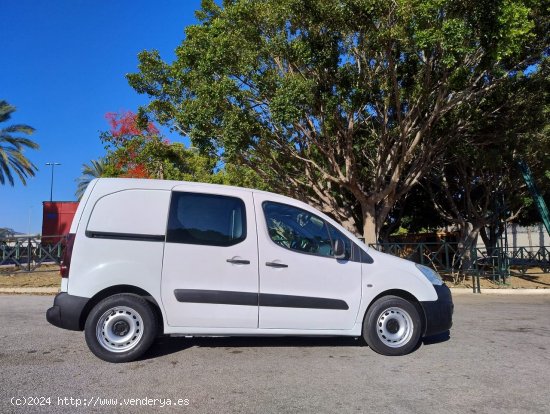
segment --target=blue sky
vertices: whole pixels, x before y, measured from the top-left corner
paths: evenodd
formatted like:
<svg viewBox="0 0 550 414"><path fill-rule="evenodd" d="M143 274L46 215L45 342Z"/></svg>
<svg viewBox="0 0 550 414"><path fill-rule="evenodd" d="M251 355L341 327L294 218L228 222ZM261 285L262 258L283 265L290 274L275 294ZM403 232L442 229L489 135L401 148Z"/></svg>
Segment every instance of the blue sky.
<svg viewBox="0 0 550 414"><path fill-rule="evenodd" d="M147 97L139 95L127 84L124 74L137 71L137 54L144 49L158 49L164 61L174 60L174 51L184 37L184 27L197 22L193 12L200 7L200 1L166 0L159 2L136 0L56 0L1 0L0 5L0 47L1 53L0 76L0 97L18 108L11 119L1 127L16 123L30 124L38 131L31 137L41 146L39 151L27 151L26 156L40 168L35 177L30 179L26 187L19 182L13 187L6 185L0 186L0 227L10 227L17 231L37 233L41 231L42 217L42 201L49 200L51 171L45 162L59 162L63 165L55 168L53 199L63 201L74 200L75 180L80 174L82 164L104 155L104 149L99 139L99 131L109 129L103 114L114 111L136 110L138 106L147 102ZM182 140L176 134L169 139Z"/></svg>

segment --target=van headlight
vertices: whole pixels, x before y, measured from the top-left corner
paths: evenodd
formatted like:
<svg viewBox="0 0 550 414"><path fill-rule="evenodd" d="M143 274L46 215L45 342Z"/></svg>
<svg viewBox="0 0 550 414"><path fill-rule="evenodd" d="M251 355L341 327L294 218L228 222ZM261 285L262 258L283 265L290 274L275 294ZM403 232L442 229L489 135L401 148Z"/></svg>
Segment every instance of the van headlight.
<svg viewBox="0 0 550 414"><path fill-rule="evenodd" d="M441 277L437 272L430 268L426 266L418 264L415 265L429 281L434 285L443 285L443 281Z"/></svg>

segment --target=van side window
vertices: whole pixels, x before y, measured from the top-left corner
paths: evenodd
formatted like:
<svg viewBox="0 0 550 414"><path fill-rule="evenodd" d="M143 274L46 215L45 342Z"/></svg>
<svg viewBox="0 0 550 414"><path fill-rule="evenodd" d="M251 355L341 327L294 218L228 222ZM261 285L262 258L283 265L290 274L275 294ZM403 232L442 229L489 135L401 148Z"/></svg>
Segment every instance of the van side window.
<svg viewBox="0 0 550 414"><path fill-rule="evenodd" d="M326 222L322 219L307 211L299 208L283 204L272 202L263 202L263 209L266 220L268 230L271 240L280 246L294 251L328 257L332 257L332 246Z"/></svg>
<svg viewBox="0 0 550 414"><path fill-rule="evenodd" d="M166 241L170 243L179 243L218 246L232 246L246 239L246 215L244 202L240 198L218 195L183 192L173 192L170 207Z"/></svg>

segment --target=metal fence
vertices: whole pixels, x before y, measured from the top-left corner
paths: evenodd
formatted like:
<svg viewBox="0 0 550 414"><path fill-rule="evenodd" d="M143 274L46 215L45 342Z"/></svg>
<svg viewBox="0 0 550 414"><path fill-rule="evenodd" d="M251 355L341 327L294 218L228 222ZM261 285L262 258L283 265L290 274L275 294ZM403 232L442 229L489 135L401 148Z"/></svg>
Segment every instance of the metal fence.
<svg viewBox="0 0 550 414"><path fill-rule="evenodd" d="M488 277L501 282L505 282L507 277L513 274L533 274L550 272L550 246L520 247L506 249L497 247L489 251L479 248L471 249L467 267L460 255L460 251L457 243L447 242L431 242L429 243L390 243L370 245L378 250L431 267L441 273L459 273L469 275ZM0 239L0 266L12 266L22 270L30 272L45 264L60 264L66 243L66 236L17 236Z"/></svg>
<svg viewBox="0 0 550 414"><path fill-rule="evenodd" d="M17 236L0 239L0 266L5 266L14 267L29 272L33 271L44 264L55 264L60 265L66 243L66 235L60 236L49 236L45 237L37 236Z"/></svg>
<svg viewBox="0 0 550 414"><path fill-rule="evenodd" d="M506 248L496 247L489 250L476 247L470 250L465 258L457 243L443 242L434 242L432 243L390 243L370 245L378 250L431 267L441 273L446 273L490 277L494 280L504 283L511 274L524 274L528 272L533 274L550 272L550 246L542 246Z"/></svg>

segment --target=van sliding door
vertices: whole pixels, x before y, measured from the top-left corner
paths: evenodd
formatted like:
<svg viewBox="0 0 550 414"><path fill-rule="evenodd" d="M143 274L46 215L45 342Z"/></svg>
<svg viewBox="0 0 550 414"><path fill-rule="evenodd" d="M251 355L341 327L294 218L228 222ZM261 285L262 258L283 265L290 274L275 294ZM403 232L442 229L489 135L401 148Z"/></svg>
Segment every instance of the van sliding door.
<svg viewBox="0 0 550 414"><path fill-rule="evenodd" d="M162 275L161 292L169 326L215 328L258 328L258 261L256 225L252 195L250 191L221 188L200 188L193 186L182 185L173 189L168 222Z"/></svg>

